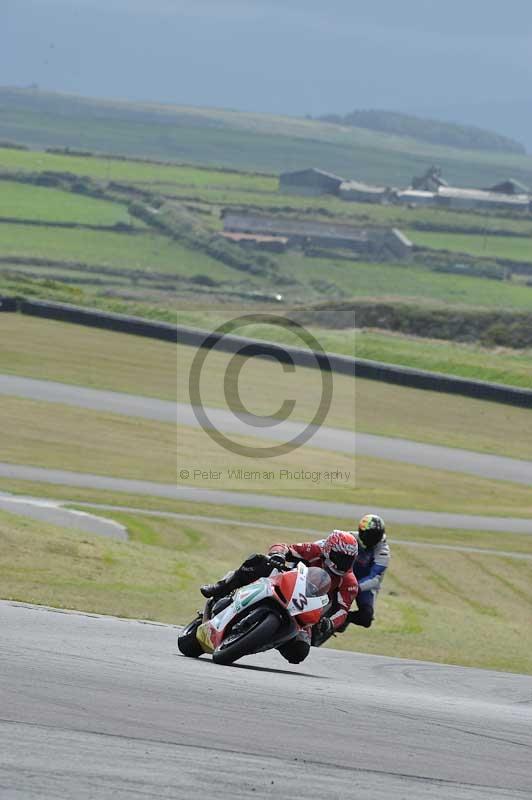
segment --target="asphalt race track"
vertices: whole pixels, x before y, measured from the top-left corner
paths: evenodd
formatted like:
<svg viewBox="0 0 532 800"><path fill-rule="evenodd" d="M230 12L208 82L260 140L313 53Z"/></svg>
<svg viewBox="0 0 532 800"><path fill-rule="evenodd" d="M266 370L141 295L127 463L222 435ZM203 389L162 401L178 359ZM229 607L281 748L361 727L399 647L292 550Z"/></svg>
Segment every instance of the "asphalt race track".
<svg viewBox="0 0 532 800"><path fill-rule="evenodd" d="M89 513L78 510L63 508L63 502L40 498L13 496L6 493L0 492L0 510L48 523L69 528L81 532L86 532L126 541L128 537L126 527L112 520L97 516L93 513Z"/></svg>
<svg viewBox="0 0 532 800"><path fill-rule="evenodd" d="M532 461L528 461L409 441L404 439L352 432L323 426L316 432L307 446L336 452L377 457L433 468L532 485ZM122 393L92 389L64 384L0 374L0 394L71 405L92 410L103 411L193 427L199 427L193 408L189 405ZM232 412L221 409L205 408L207 415L215 426L226 433L282 441L292 439L306 427L305 423L289 422L277 423L272 427L257 427L255 418L244 414L240 420Z"/></svg>
<svg viewBox="0 0 532 800"><path fill-rule="evenodd" d="M374 800L491 800L532 798L532 677L316 649L305 664L291 667L275 652L245 659L236 667L218 667L205 657L195 662L177 654L175 627L69 612L54 613L45 608L0 601L1 654L0 689L0 795L3 800L121 798L358 798Z"/></svg>

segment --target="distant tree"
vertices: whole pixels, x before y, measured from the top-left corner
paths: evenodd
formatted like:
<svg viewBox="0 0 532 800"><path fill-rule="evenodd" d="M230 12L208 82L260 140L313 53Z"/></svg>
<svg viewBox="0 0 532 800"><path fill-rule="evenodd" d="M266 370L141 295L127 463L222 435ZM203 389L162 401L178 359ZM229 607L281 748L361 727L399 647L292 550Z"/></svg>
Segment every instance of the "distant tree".
<svg viewBox="0 0 532 800"><path fill-rule="evenodd" d="M322 121L354 127L358 127L442 145L464 149L482 150L520 154L526 154L526 148L520 143L510 138L491 131L472 126L452 123L395 112L380 110L359 110L342 115L330 114L319 117Z"/></svg>

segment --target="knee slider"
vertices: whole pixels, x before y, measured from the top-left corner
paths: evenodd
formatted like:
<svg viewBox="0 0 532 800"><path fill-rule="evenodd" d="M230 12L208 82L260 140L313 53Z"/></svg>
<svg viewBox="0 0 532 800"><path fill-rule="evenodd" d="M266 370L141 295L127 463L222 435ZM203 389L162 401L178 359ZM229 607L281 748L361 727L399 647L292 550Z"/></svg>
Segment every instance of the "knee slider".
<svg viewBox="0 0 532 800"><path fill-rule="evenodd" d="M302 662L307 656L309 651L309 647L305 645L304 647L298 648L292 652L288 653L286 657L289 663L294 664L298 664Z"/></svg>
<svg viewBox="0 0 532 800"><path fill-rule="evenodd" d="M292 642L280 649L280 652L287 661L292 664L299 664L306 658L310 651L310 645L305 642L299 641L297 642Z"/></svg>
<svg viewBox="0 0 532 800"><path fill-rule="evenodd" d="M359 621L358 624L364 627L369 628L372 624L374 618L374 614L372 606L363 606L360 610L359 608L358 617Z"/></svg>
<svg viewBox="0 0 532 800"><path fill-rule="evenodd" d="M302 662L305 659L306 655L302 655L292 654L291 655L287 657L287 661L291 664L298 664Z"/></svg>
<svg viewBox="0 0 532 800"><path fill-rule="evenodd" d="M350 620L353 624L368 628L370 627L373 621L374 617L374 613L373 609L371 605L362 605L359 609L355 611L350 613Z"/></svg>

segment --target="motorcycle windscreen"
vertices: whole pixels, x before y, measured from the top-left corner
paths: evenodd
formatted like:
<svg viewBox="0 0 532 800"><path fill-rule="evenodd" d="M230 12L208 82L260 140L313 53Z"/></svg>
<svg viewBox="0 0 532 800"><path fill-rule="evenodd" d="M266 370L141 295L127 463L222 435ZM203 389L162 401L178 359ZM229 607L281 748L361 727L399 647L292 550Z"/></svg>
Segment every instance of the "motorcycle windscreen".
<svg viewBox="0 0 532 800"><path fill-rule="evenodd" d="M328 594L331 588L331 581L327 572L323 569L319 567L311 566L308 570L306 582L306 596L309 598L322 596Z"/></svg>

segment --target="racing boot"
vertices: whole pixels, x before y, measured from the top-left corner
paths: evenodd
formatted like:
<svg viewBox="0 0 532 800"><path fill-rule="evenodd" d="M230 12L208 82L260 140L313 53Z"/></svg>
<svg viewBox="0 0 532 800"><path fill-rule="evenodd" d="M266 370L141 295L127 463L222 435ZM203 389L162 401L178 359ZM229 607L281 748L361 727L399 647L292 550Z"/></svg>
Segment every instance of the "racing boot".
<svg viewBox="0 0 532 800"><path fill-rule="evenodd" d="M218 599L231 593L241 587L245 586L261 577L269 575L272 569L269 558L261 554L251 554L243 563L239 568L226 574L222 579L215 583L211 584L201 585L200 590L201 594L206 598L211 598Z"/></svg>
<svg viewBox="0 0 532 800"><path fill-rule="evenodd" d="M218 581L212 584L207 584L200 586L200 591L203 596L208 599L211 598L216 600L231 593L242 585L238 577L239 570L235 570L230 572Z"/></svg>

